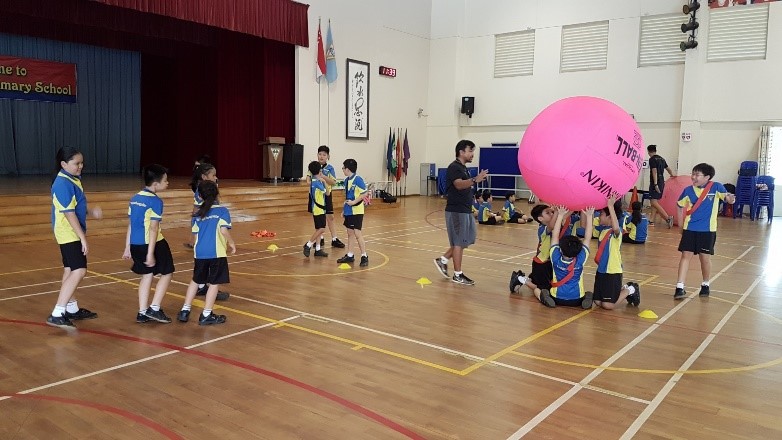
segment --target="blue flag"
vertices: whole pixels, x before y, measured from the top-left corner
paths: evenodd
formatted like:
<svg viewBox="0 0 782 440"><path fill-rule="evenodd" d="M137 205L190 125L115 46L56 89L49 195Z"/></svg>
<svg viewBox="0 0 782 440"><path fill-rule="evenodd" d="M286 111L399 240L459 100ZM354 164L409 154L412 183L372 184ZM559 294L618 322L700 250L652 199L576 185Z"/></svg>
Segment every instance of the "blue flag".
<svg viewBox="0 0 782 440"><path fill-rule="evenodd" d="M391 173L392 169L392 164L394 148L394 143L392 139L392 131L390 127L389 129L389 134L387 146L387 167L386 167L389 174Z"/></svg>
<svg viewBox="0 0 782 440"><path fill-rule="evenodd" d="M330 19L329 21L326 40L326 78L328 83L333 83L337 78L337 65L335 52L330 23Z"/></svg>

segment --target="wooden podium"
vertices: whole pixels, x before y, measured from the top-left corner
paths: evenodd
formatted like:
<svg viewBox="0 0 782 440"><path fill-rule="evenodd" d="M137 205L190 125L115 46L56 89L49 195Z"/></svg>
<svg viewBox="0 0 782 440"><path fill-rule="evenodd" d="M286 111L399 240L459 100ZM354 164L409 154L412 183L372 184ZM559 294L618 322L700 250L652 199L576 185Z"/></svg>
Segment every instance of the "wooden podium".
<svg viewBox="0 0 782 440"><path fill-rule="evenodd" d="M285 138L281 137L268 137L266 141L261 143L263 161L262 180L269 181L276 183L282 177L283 149L282 145L285 144Z"/></svg>

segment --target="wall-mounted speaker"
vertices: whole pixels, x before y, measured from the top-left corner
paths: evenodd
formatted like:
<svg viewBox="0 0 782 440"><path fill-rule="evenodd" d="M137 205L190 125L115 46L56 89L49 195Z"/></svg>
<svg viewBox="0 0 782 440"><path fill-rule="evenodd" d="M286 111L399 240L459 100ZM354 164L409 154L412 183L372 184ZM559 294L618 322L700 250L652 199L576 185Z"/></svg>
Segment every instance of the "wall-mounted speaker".
<svg viewBox="0 0 782 440"><path fill-rule="evenodd" d="M462 98L461 107L461 113L466 115L471 118L474 111L475 97L466 96Z"/></svg>

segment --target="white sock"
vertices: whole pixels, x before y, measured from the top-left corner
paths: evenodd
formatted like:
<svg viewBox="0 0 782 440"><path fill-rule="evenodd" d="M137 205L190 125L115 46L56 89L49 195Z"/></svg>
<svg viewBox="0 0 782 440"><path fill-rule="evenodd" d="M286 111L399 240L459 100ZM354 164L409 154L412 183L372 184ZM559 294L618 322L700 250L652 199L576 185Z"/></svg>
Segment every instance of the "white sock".
<svg viewBox="0 0 782 440"><path fill-rule="evenodd" d="M347 255L347 256L351 258L355 256L354 255L352 252L348 252Z"/></svg>
<svg viewBox="0 0 782 440"><path fill-rule="evenodd" d="M306 244L307 247L310 248L311 248L313 244L312 242L308 241Z"/></svg>
<svg viewBox="0 0 782 440"><path fill-rule="evenodd" d="M204 288L205 284L199 284L198 287L200 289Z"/></svg>
<svg viewBox="0 0 782 440"><path fill-rule="evenodd" d="M677 282L676 284L676 288L680 288L683 289L684 287L684 283L682 282Z"/></svg>
<svg viewBox="0 0 782 440"><path fill-rule="evenodd" d="M66 311L69 313L76 313L80 310L78 306L77 301L73 300L67 303L66 307Z"/></svg>
<svg viewBox="0 0 782 440"><path fill-rule="evenodd" d="M139 312L139 314L144 315L146 311L146 309L140 309Z"/></svg>
<svg viewBox="0 0 782 440"><path fill-rule="evenodd" d="M154 311L159 311L161 307L157 304L153 304L149 307Z"/></svg>
<svg viewBox="0 0 782 440"><path fill-rule="evenodd" d="M319 242L317 242L316 241L315 246L316 251L322 250L321 249L321 247Z"/></svg>
<svg viewBox="0 0 782 440"><path fill-rule="evenodd" d="M442 264L446 264L448 263L448 259L443 256L440 257L440 261Z"/></svg>
<svg viewBox="0 0 782 440"><path fill-rule="evenodd" d="M65 312L66 308L65 306L55 306L52 312L52 316L57 317L62 317L64 312Z"/></svg>
<svg viewBox="0 0 782 440"><path fill-rule="evenodd" d="M524 276L517 276L518 281L523 285L526 284L528 277Z"/></svg>
<svg viewBox="0 0 782 440"><path fill-rule="evenodd" d="M630 295L634 294L636 290L634 286L628 285L623 286L628 290L628 294Z"/></svg>
<svg viewBox="0 0 782 440"><path fill-rule="evenodd" d="M332 236L332 242L334 242L338 240L338 237L334 236L333 238Z"/></svg>
<svg viewBox="0 0 782 440"><path fill-rule="evenodd" d="M207 317L211 315L212 311L212 309L204 309L202 313L203 318L204 317Z"/></svg>
<svg viewBox="0 0 782 440"><path fill-rule="evenodd" d="M363 257L367 257L367 253L365 252L360 255Z"/></svg>
<svg viewBox="0 0 782 440"><path fill-rule="evenodd" d="M461 271L455 271L454 274L454 276L457 276L462 275L463 272Z"/></svg>
<svg viewBox="0 0 782 440"><path fill-rule="evenodd" d="M181 310L184 311L190 311L191 309L191 305L189 304L184 304Z"/></svg>
<svg viewBox="0 0 782 440"><path fill-rule="evenodd" d="M704 281L700 284L703 286L707 286L708 288L709 284L709 281Z"/></svg>

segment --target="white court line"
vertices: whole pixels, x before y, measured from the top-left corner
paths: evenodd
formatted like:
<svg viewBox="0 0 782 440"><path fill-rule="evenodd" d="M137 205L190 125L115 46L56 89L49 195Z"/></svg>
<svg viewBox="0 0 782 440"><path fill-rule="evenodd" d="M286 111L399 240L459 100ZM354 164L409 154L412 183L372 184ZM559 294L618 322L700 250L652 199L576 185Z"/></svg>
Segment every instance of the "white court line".
<svg viewBox="0 0 782 440"><path fill-rule="evenodd" d="M700 345L682 365L663 387L621 437L619 439L632 439L635 434L640 430L642 426L648 419L672 390L684 374L707 348L727 322L735 313L750 293L762 280L759 276L747 289L736 303L716 326Z"/></svg>
<svg viewBox="0 0 782 440"><path fill-rule="evenodd" d="M536 252L534 251L531 251L517 255L512 256L498 260L499 261L503 261L503 262L507 261L511 259L523 257L532 254Z"/></svg>
<svg viewBox="0 0 782 440"><path fill-rule="evenodd" d="M633 348L650 334L659 328L688 302L693 298L697 296L698 292L696 291L678 304L661 318L657 321L653 323L642 333L627 344L621 349L595 369L577 384L541 411L534 417L510 436L509 435L508 440L518 440L528 433L565 403L604 371L606 367L610 366ZM712 282L736 264L738 260L755 248L755 246L751 246L738 257L737 257L709 281Z"/></svg>
<svg viewBox="0 0 782 440"><path fill-rule="evenodd" d="M181 350L172 350L166 352L125 363L81 375L18 392L14 394L27 394L69 383L83 379L135 365L181 352ZM191 349L247 333L257 330L277 325L277 323L270 323L255 327L196 344L185 347L187 349ZM279 321L289 321L300 317L298 316L293 316ZM0 401L12 398L14 396L0 396Z"/></svg>

